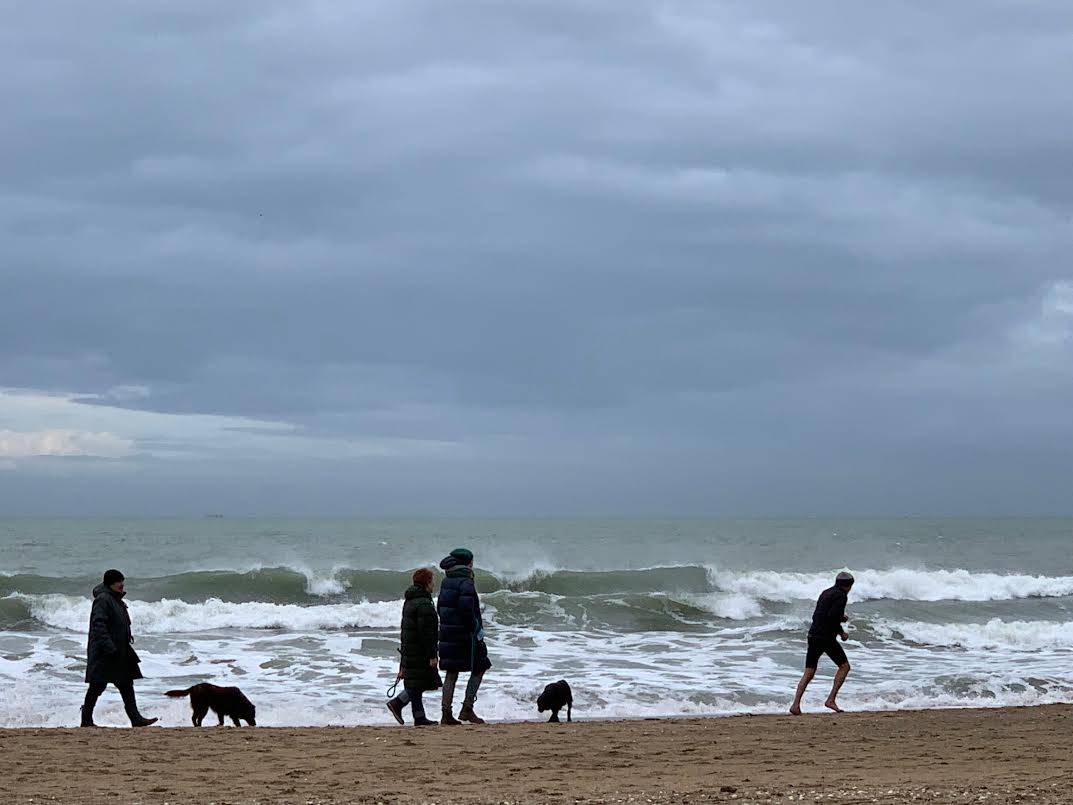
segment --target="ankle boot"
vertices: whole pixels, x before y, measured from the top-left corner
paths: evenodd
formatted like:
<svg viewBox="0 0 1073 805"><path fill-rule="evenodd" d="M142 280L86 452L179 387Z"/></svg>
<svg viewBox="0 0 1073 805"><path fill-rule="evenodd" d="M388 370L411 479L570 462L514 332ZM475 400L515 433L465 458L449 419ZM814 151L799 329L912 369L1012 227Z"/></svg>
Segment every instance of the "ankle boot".
<svg viewBox="0 0 1073 805"><path fill-rule="evenodd" d="M474 711L472 702L465 702L460 712L459 717L460 720L474 724L482 724L486 723L484 719L480 718Z"/></svg>
<svg viewBox="0 0 1073 805"><path fill-rule="evenodd" d="M460 721L454 718L450 708L442 708L440 725L461 725Z"/></svg>
<svg viewBox="0 0 1073 805"><path fill-rule="evenodd" d="M93 713L92 709L87 710L84 704L80 709L81 716L80 723L80 727L88 728L96 726L93 720Z"/></svg>
<svg viewBox="0 0 1073 805"><path fill-rule="evenodd" d="M132 719L132 727L147 727L156 723L160 719L156 718L147 718L139 715L136 719Z"/></svg>
<svg viewBox="0 0 1073 805"><path fill-rule="evenodd" d="M398 724L403 725L405 724L402 710L403 706L402 702L397 697L387 702L386 707Z"/></svg>

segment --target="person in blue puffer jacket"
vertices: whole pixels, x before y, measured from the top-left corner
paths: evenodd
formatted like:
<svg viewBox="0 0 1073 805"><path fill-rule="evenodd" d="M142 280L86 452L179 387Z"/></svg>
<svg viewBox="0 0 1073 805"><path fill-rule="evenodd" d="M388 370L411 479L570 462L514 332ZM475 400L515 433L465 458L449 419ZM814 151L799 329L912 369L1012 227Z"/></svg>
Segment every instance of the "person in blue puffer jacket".
<svg viewBox="0 0 1073 805"><path fill-rule="evenodd" d="M452 713L454 694L459 672L470 673L459 719L475 724L485 723L474 711L474 702L484 674L491 666L484 640L484 632L479 600L474 581L472 551L459 547L439 563L446 575L441 584L437 604L439 619L439 668L445 672L442 703L441 725L457 725L461 723Z"/></svg>

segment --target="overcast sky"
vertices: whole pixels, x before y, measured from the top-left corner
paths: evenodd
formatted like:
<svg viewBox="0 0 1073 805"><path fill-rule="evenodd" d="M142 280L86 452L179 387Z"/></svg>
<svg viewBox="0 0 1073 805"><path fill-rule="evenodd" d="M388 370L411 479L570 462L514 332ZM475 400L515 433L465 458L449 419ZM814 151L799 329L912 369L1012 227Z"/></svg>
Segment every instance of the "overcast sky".
<svg viewBox="0 0 1073 805"><path fill-rule="evenodd" d="M574 0L293 0L70 3L9 3L0 38L0 513L793 514L1071 513L1073 500L1073 9L1068 0L854 3Z"/></svg>

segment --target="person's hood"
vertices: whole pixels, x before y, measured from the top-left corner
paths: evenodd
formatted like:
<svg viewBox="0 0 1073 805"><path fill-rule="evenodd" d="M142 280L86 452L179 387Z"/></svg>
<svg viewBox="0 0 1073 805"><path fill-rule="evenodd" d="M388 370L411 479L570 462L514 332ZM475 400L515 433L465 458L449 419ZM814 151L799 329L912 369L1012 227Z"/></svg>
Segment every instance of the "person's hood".
<svg viewBox="0 0 1073 805"><path fill-rule="evenodd" d="M420 598L426 598L431 601L432 597L432 593L423 587L415 584L406 590L405 595L405 600L410 600Z"/></svg>
<svg viewBox="0 0 1073 805"><path fill-rule="evenodd" d="M125 593L122 594L116 593L107 586L101 583L93 588L92 595L94 599L103 593L108 593L121 600L125 595Z"/></svg>
<svg viewBox="0 0 1073 805"><path fill-rule="evenodd" d="M461 561L453 555L449 555L440 562L439 566L442 570L447 571L461 564Z"/></svg>
<svg viewBox="0 0 1073 805"><path fill-rule="evenodd" d="M440 564L441 569L447 570L460 564L467 566L472 566L474 559L473 552L467 548L455 548Z"/></svg>

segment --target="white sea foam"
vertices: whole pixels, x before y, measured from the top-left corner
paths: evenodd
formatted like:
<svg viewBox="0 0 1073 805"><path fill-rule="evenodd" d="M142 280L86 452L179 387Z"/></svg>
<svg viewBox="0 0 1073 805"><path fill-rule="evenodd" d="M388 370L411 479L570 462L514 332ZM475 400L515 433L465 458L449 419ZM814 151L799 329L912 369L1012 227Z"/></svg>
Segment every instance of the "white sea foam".
<svg viewBox="0 0 1073 805"><path fill-rule="evenodd" d="M716 634L653 633L608 635L579 632L549 633L533 629L494 627L489 636L493 667L480 691L477 711L494 720L539 720L533 702L544 683L559 678L569 679L574 691L576 719L783 712L800 672L801 640L788 645L750 630L725 629ZM340 632L249 634L236 631L148 636L138 642L145 677L137 687L141 709L169 727L189 724L188 703L165 700L163 691L201 681L239 685L258 706L258 722L267 725L387 724L383 701L397 665L394 630L373 631L358 636ZM843 691L842 704L850 709L1021 705L1073 701L1073 682L1068 673L1068 652L1034 656L1029 666L1019 656L1002 662L987 648L945 653L920 646L869 647L852 640L847 645L856 669ZM0 658L0 726L69 726L75 724L83 691L83 635L8 634L6 651ZM119 726L125 724L120 697L109 691L96 714L99 723ZM805 706L819 711L833 666L825 662ZM891 660L897 661L898 673L890 674Z"/></svg>
<svg viewBox="0 0 1073 805"><path fill-rule="evenodd" d="M478 712L495 720L537 719L533 700L546 682L565 677L573 685L579 719L783 712L799 676L804 647L803 630L812 601L834 574L712 571L710 594L657 594L703 608L722 620L706 619L685 609L680 630L671 619L643 621L670 626L634 631L621 625L663 610L639 593L594 596L590 601L548 593L499 591L483 598L493 668L479 693ZM394 678L401 602L320 602L310 606L253 602L163 600L151 602L128 599L146 679L137 686L143 711L176 726L189 724L188 703L165 700L162 691L198 681L238 684L258 705L259 722L271 725L384 724L384 692ZM855 668L841 700L850 709L1021 705L1073 701L1073 622L1022 620L1041 605L1018 603L1023 597L1073 595L1073 577L890 569L858 571L853 600L1011 600L987 609L1007 613L986 623L929 623L892 617L884 603L874 604L847 645ZM85 633L91 603L87 596L14 594L40 624L33 631L0 633L0 726L73 725L84 688ZM330 597L347 572L337 568L324 572L303 570L310 593ZM109 692L98 709L99 723L120 725L125 722L119 697ZM913 605L911 617L929 617L965 607ZM822 679L809 692L808 708L820 709L825 686ZM819 675L829 679L833 666L824 660Z"/></svg>
<svg viewBox="0 0 1073 805"><path fill-rule="evenodd" d="M1034 597L1060 597L1073 595L1073 576L1051 576L973 572L965 570L864 569L853 571L856 578L852 593L854 600L875 600L940 601L944 600L977 601L1013 600ZM717 591L745 595L760 600L779 602L814 599L822 589L833 584L834 571L826 573L799 573L768 570L752 571L730 571L708 568L709 581Z"/></svg>
<svg viewBox="0 0 1073 805"><path fill-rule="evenodd" d="M935 624L919 622L879 622L874 627L876 634L882 636L900 635L906 640L922 645L941 647L955 647L979 649L996 648L1008 648L1032 651L1055 649L1066 649L1073 653L1073 622L1039 621L1005 621L996 617L984 623Z"/></svg>
<svg viewBox="0 0 1073 805"><path fill-rule="evenodd" d="M200 603L164 599L156 602L128 601L137 634L168 634L227 629L282 629L294 631L359 628L385 628L398 627L402 602L367 602L305 606L260 602L236 603L212 598ZM90 599L58 595L29 596L17 594L13 597L26 601L35 619L50 626L73 631L85 631L91 604Z"/></svg>
<svg viewBox="0 0 1073 805"><path fill-rule="evenodd" d="M721 618L732 620L746 620L760 617L763 613L762 603L756 598L745 593L737 592L715 593L707 595L689 597L689 601Z"/></svg>
<svg viewBox="0 0 1073 805"><path fill-rule="evenodd" d="M339 576L346 568L337 565L330 570L314 570L306 567L292 568L306 577L306 592L310 595L320 597L328 597L341 595L348 589L349 584Z"/></svg>

